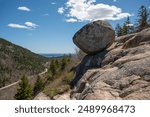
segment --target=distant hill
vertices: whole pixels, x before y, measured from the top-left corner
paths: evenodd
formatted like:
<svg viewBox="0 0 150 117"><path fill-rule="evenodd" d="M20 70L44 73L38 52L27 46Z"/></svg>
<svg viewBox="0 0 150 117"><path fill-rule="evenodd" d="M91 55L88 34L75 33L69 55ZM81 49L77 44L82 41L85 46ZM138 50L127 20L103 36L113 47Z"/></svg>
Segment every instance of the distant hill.
<svg viewBox="0 0 150 117"><path fill-rule="evenodd" d="M66 56L66 54L54 54L49 53L45 54L38 54L48 58L60 58L64 56Z"/></svg>
<svg viewBox="0 0 150 117"><path fill-rule="evenodd" d="M0 38L0 87L2 87L6 85L16 81L24 74L29 75L33 75L41 72L44 71L45 67L44 68L45 63L49 60L47 58L34 53L26 49L16 45L10 42L5 40L5 39Z"/></svg>

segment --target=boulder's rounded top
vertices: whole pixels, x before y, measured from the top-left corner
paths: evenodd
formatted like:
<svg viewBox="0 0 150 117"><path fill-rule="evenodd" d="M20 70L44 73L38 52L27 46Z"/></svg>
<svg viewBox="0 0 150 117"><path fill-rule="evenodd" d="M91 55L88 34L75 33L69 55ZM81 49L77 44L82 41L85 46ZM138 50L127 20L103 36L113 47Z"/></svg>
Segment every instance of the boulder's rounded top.
<svg viewBox="0 0 150 117"><path fill-rule="evenodd" d="M112 28L112 27L108 22L100 20L98 20L93 22L92 22L88 24L83 27L75 34L73 38L73 42L83 51L88 54L94 54L101 51L106 48L112 44L115 38L115 32Z"/></svg>
<svg viewBox="0 0 150 117"><path fill-rule="evenodd" d="M106 27L112 29L112 26L106 21L102 20L98 20L90 23L93 24L98 24L98 25Z"/></svg>

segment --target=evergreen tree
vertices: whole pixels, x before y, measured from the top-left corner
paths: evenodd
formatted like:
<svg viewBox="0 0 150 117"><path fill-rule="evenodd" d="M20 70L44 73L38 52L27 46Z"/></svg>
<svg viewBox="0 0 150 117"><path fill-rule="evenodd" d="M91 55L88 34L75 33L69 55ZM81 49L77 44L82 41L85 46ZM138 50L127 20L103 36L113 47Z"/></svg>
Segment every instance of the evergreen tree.
<svg viewBox="0 0 150 117"><path fill-rule="evenodd" d="M133 24L131 22L129 17L127 17L127 19L124 23L122 27L118 24L117 24L115 29L116 31L116 35L117 37L128 34L133 33L135 32L135 28Z"/></svg>
<svg viewBox="0 0 150 117"><path fill-rule="evenodd" d="M69 61L69 58L65 56L65 58L64 56L61 62L61 69L64 70Z"/></svg>
<svg viewBox="0 0 150 117"><path fill-rule="evenodd" d="M54 76L57 72L57 67L55 59L54 58L51 62L50 67L50 71L52 72L52 76Z"/></svg>
<svg viewBox="0 0 150 117"><path fill-rule="evenodd" d="M148 27L149 26L148 21L149 14L148 11L146 7L142 5L139 9L138 13L137 26L137 31L140 31Z"/></svg>
<svg viewBox="0 0 150 117"><path fill-rule="evenodd" d="M127 34L131 33L131 29L132 25L131 26L130 18L128 16L127 19L125 23L126 27L126 32Z"/></svg>
<svg viewBox="0 0 150 117"><path fill-rule="evenodd" d="M117 23L115 30L116 31L116 35L117 37L122 36L122 28L119 23L118 25Z"/></svg>
<svg viewBox="0 0 150 117"><path fill-rule="evenodd" d="M24 74L22 78L21 77L21 82L19 84L19 88L17 90L17 94L15 95L15 99L20 100L25 100L32 99L32 89L26 76Z"/></svg>
<svg viewBox="0 0 150 117"><path fill-rule="evenodd" d="M131 22L129 17L128 16L126 21L125 21L121 30L121 35L124 35L129 34L135 32L134 27L134 26Z"/></svg>
<svg viewBox="0 0 150 117"><path fill-rule="evenodd" d="M57 71L58 73L61 67L61 65L57 59L55 61Z"/></svg>
<svg viewBox="0 0 150 117"><path fill-rule="evenodd" d="M130 28L131 30L131 25L130 18L128 16L127 19L124 23L122 30L122 35L125 35L131 33Z"/></svg>
<svg viewBox="0 0 150 117"><path fill-rule="evenodd" d="M48 73L48 80L53 80L53 76L51 70L49 70Z"/></svg>
<svg viewBox="0 0 150 117"><path fill-rule="evenodd" d="M56 73L57 65L56 67L55 60L53 59L50 66L50 70L52 71L52 75L53 77Z"/></svg>
<svg viewBox="0 0 150 117"><path fill-rule="evenodd" d="M2 82L2 83L3 88L6 84L6 79L7 78L3 77Z"/></svg>
<svg viewBox="0 0 150 117"><path fill-rule="evenodd" d="M0 89L2 86L2 78L0 78Z"/></svg>
<svg viewBox="0 0 150 117"><path fill-rule="evenodd" d="M1 76L0 79L0 87L4 87L6 83L6 79L5 76Z"/></svg>
<svg viewBox="0 0 150 117"><path fill-rule="evenodd" d="M123 26L121 31L121 35L124 35L128 34L128 26L127 28L126 21Z"/></svg>
<svg viewBox="0 0 150 117"><path fill-rule="evenodd" d="M42 79L41 79L39 75L34 86L33 92L34 90L34 95L35 95L41 91L44 87L44 83Z"/></svg>

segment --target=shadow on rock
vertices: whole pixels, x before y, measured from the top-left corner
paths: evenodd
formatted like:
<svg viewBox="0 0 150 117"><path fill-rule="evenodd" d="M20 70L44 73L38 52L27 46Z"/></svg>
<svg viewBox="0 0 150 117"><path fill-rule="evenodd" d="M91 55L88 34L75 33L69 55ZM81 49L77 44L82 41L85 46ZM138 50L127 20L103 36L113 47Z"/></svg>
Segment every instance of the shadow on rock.
<svg viewBox="0 0 150 117"><path fill-rule="evenodd" d="M81 62L77 67L75 71L76 73L73 79L73 81L72 79L70 86L71 84L71 88L75 88L74 87L86 72L87 70L91 69L100 68L101 66L102 61L105 57L105 55L109 52L106 50L103 51L93 55L86 55Z"/></svg>

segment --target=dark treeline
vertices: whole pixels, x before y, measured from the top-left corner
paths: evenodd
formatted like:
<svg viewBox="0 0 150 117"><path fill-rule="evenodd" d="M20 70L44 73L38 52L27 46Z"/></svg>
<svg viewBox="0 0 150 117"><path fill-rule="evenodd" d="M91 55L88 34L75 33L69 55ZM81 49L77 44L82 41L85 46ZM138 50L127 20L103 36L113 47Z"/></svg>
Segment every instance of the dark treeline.
<svg viewBox="0 0 150 117"><path fill-rule="evenodd" d="M39 93L44 90L45 87L51 83L64 75L64 79L61 79L63 80L59 82L62 82L64 86L68 86L72 77L73 77L73 73L72 72L67 70L67 66L69 65L71 58L71 56L64 56L64 57L57 59L59 58L55 58L51 59L50 66L49 64L48 71L42 79L42 77L38 75L37 79L33 86L32 87L29 81L29 80L26 75L23 75L21 78L21 82L19 84L19 88L18 86L17 92L14 98L18 100L26 100L33 99L35 95L36 96ZM49 92L43 91L46 92L46 94L51 93L51 89L49 89ZM58 91L52 92L56 94L55 95L57 95ZM60 87L53 87L57 89ZM54 94L51 94L50 96L51 98L51 95L54 95ZM69 68L70 70L70 67Z"/></svg>
<svg viewBox="0 0 150 117"><path fill-rule="evenodd" d="M116 30L116 35L117 37L132 33L138 32L146 28L150 27L150 13L146 7L142 5L139 9L138 12L136 21L133 23L131 22L129 17L127 17L127 20L123 23L122 27L119 23L116 25L115 32Z"/></svg>

